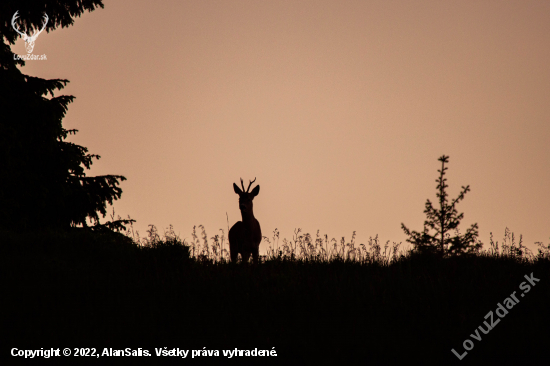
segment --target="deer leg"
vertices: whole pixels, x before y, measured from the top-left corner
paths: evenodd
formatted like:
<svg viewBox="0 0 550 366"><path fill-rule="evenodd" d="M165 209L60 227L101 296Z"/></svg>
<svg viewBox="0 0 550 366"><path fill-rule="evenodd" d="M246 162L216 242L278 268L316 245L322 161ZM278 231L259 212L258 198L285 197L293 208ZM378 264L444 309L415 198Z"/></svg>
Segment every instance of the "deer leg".
<svg viewBox="0 0 550 366"><path fill-rule="evenodd" d="M253 258L253 262L256 266L258 264L259 254L259 247L257 247L253 250L252 254Z"/></svg>
<svg viewBox="0 0 550 366"><path fill-rule="evenodd" d="M230 246L230 252L231 262L236 263L238 254L237 249L232 246Z"/></svg>
<svg viewBox="0 0 550 366"><path fill-rule="evenodd" d="M242 259L242 263L248 263L249 259L251 253L249 252L243 252L241 253Z"/></svg>

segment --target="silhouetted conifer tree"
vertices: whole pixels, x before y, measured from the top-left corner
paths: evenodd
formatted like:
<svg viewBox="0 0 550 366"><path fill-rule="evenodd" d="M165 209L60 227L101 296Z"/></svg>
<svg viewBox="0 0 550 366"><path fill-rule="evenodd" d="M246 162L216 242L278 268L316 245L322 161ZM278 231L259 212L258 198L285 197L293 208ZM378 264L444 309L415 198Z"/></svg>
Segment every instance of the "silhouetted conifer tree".
<svg viewBox="0 0 550 366"><path fill-rule="evenodd" d="M54 96L54 91L61 90L69 80L57 79L48 80L23 74L17 66L24 67L25 61L14 58L11 47L20 36L11 25L13 14L18 11L18 25L20 30L29 34L43 27L45 12L49 19L45 27L46 33L60 26L67 27L73 24L75 17L99 7L103 8L102 0L46 0L42 1L1 1L0 12L3 19L0 23L0 34L2 41L0 53L0 227L15 229L64 228L80 225L86 226L86 219L92 220L98 229L107 227L119 229L132 220L117 220L106 225L99 225L99 214L106 215L106 203L110 204L121 196L122 191L118 184L126 178L116 175L86 177L84 169L89 169L93 158L99 159L99 155L89 154L85 147L66 141L67 136L77 131L63 128L62 121L73 96Z"/></svg>
<svg viewBox="0 0 550 366"><path fill-rule="evenodd" d="M427 219L424 223L424 228L423 232L411 231L402 223L402 228L409 237L407 241L413 244L416 250L422 253L435 253L440 255L451 254L455 255L475 252L482 248L482 243L477 241L478 231L478 227L477 223L473 224L464 235L460 235L457 228L464 215L462 212L459 215L455 207L457 203L461 201L466 193L470 190L469 186L462 186L462 191L457 198L449 204L447 198L448 195L445 190L449 187L446 183L445 172L448 168L444 166L449 160L449 156L442 155L438 160L442 162L442 169L437 171L441 174L436 180L438 193L435 195L439 198L440 208L436 210L429 199L426 201L424 213L427 215ZM450 235L450 230L455 230L456 234L454 237ZM435 234L430 235L429 230L435 230Z"/></svg>

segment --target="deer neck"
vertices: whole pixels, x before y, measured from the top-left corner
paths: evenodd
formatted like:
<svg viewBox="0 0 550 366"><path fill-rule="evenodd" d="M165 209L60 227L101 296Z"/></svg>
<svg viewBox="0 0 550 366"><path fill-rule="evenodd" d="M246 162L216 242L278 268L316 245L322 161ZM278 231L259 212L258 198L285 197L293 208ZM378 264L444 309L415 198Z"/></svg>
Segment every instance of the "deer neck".
<svg viewBox="0 0 550 366"><path fill-rule="evenodd" d="M251 210L247 212L243 211L241 211L242 218L242 222L246 224L246 223L250 223L254 221L255 218L252 210Z"/></svg>

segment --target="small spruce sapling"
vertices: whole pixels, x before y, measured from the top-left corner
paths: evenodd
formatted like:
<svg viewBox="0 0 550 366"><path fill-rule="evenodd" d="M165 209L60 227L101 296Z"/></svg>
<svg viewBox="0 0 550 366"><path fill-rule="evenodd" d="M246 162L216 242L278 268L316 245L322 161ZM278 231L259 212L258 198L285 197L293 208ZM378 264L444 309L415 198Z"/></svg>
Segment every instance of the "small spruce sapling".
<svg viewBox="0 0 550 366"><path fill-rule="evenodd" d="M458 214L455 205L463 199L465 194L470 190L469 186L462 186L462 192L449 205L446 190L448 186L446 183L445 172L448 168L444 166L449 160L449 156L442 155L438 160L442 162L442 169L437 171L441 174L436 180L438 193L435 195L439 198L440 208L436 210L429 199L426 201L424 213L428 216L424 223L424 228L423 232L411 231L402 223L401 226L405 233L409 237L407 241L414 245L417 252L437 254L442 256L447 255L455 255L478 252L482 248L482 243L477 240L478 232L478 225L476 223L469 227L464 235L459 235L458 226L464 215L463 213ZM456 235L451 237L450 232L453 228L456 232ZM430 230L435 230L435 234L430 234Z"/></svg>

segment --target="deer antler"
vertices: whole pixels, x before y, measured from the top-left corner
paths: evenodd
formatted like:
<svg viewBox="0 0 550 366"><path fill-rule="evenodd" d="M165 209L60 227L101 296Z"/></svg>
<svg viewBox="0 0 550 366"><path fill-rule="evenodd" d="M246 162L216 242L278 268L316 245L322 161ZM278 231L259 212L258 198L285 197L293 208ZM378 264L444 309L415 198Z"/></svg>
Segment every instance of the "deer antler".
<svg viewBox="0 0 550 366"><path fill-rule="evenodd" d="M240 178L241 182L242 191L245 192L244 184L242 178Z"/></svg>
<svg viewBox="0 0 550 366"><path fill-rule="evenodd" d="M15 23L18 17L18 9L13 16L12 19L11 23L14 30L23 37L29 37L25 34L27 33L22 33L19 29Z"/></svg>
<svg viewBox="0 0 550 366"><path fill-rule="evenodd" d="M41 30L34 34L32 36L33 39L36 39L39 34L44 30L47 24L49 19L47 15L48 14L44 14L45 21Z"/></svg>
<svg viewBox="0 0 550 366"><path fill-rule="evenodd" d="M251 186L255 181L256 180L256 176L255 179L252 181L250 181L249 185L246 192L248 193ZM243 188L244 190L244 187Z"/></svg>

